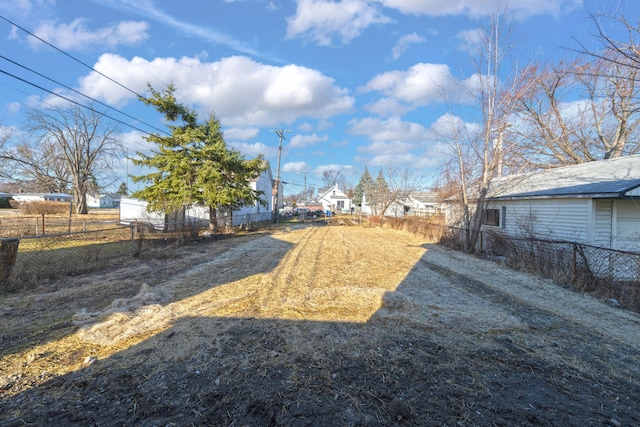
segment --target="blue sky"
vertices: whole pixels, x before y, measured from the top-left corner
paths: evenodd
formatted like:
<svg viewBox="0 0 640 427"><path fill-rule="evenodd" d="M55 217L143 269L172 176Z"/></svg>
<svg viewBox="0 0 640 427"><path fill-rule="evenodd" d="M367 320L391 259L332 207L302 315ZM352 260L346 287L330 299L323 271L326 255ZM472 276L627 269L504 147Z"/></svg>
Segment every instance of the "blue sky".
<svg viewBox="0 0 640 427"><path fill-rule="evenodd" d="M440 127L445 116L453 111L470 124L475 118L463 116L465 98L441 90L453 82L463 82L474 73L468 58L475 36L495 7L496 0L275 0L181 0L3 0L0 4L0 15L67 53L56 51L4 20L0 20L1 53L0 70L14 75L0 74L0 126L12 129L15 140L23 136L24 110L56 102L55 97L19 79L23 79L57 93L74 96L72 92L13 64L18 63L114 108L107 113L126 123L120 127L130 153L148 150L142 134L164 126L157 112L140 104L133 93L145 93L148 83L160 90L173 81L179 101L197 110L202 122L214 111L222 123L226 141L250 158L263 153L276 173L278 138L273 129L288 129L282 150L281 177L286 183L285 194L301 192L306 186L322 187L322 173L327 169L340 169L355 185L366 166L374 174L387 166L412 167L432 175L447 157L447 142ZM612 6L628 8L626 1L564 0L510 0L509 9L516 14L520 61L551 61L570 56L577 39L589 44L595 28L585 11L609 11ZM127 173L140 174L123 159L113 173L125 182Z"/></svg>

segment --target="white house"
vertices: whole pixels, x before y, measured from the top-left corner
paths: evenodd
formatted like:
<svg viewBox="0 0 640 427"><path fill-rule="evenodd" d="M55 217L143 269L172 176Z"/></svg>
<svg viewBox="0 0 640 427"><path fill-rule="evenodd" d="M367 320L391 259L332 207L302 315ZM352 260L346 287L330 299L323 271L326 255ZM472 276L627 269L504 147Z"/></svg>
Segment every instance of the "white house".
<svg viewBox="0 0 640 427"><path fill-rule="evenodd" d="M320 189L318 194L319 194L318 202L322 204L324 211L340 212L347 213L351 212L351 200L343 191L339 189L338 184L326 189Z"/></svg>
<svg viewBox="0 0 640 427"><path fill-rule="evenodd" d="M429 216L438 213L440 210L439 196L435 193L423 192L417 192L411 194L404 199L394 201L389 205L383 215L389 217L420 216ZM368 215L373 215L373 208L369 203L365 194L363 194L361 209L362 213Z"/></svg>
<svg viewBox="0 0 640 427"><path fill-rule="evenodd" d="M493 182L488 194L488 202L484 218L484 228L498 231L506 235L517 237L533 237L541 239L562 240L587 244L611 249L640 251L640 155L624 157L550 169L544 171L505 177Z"/></svg>
<svg viewBox="0 0 640 427"><path fill-rule="evenodd" d="M388 206L383 215L383 216L388 217L401 217L405 215L405 204L399 201L394 201ZM362 197L360 211L363 215L367 215L367 216L376 214L379 215L379 212L374 212L374 205L373 207L368 199L365 191ZM381 209L379 206L377 210Z"/></svg>
<svg viewBox="0 0 640 427"><path fill-rule="evenodd" d="M415 216L431 216L438 213L440 210L440 202L438 193L426 192L417 192L409 195L404 202L406 215Z"/></svg>
<svg viewBox="0 0 640 427"><path fill-rule="evenodd" d="M162 230L170 230L172 223L186 221L209 221L209 209L201 205L186 206L182 212L169 214L164 212L147 212L148 202L139 199L127 197L122 197L120 201L120 223L127 224L137 221L153 224L154 228ZM260 199L251 205L246 205L236 208L231 214L220 211L217 215L218 225L222 228L227 225L239 226L244 223L265 221L273 219L273 207L274 203L273 190L274 183L269 165L267 163L267 169L255 180L250 183L252 189L261 192Z"/></svg>
<svg viewBox="0 0 640 427"><path fill-rule="evenodd" d="M96 194L90 194L88 193L86 197L87 199L87 206L91 208L114 208L118 207L120 203L121 195L117 194L110 193Z"/></svg>
<svg viewBox="0 0 640 427"><path fill-rule="evenodd" d="M13 199L19 202L44 201L67 202L71 202L74 200L73 196L63 193L18 193L11 195Z"/></svg>

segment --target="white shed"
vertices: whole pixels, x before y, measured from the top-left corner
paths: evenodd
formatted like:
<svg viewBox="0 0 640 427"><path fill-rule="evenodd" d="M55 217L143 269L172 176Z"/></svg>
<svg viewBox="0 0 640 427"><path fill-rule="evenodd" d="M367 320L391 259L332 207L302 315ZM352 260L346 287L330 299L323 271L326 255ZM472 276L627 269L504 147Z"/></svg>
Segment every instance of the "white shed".
<svg viewBox="0 0 640 427"><path fill-rule="evenodd" d="M484 228L495 230L510 236L577 242L611 249L640 251L640 154L625 157L554 168L539 172L505 177L493 182L488 195L488 202L484 218Z"/></svg>

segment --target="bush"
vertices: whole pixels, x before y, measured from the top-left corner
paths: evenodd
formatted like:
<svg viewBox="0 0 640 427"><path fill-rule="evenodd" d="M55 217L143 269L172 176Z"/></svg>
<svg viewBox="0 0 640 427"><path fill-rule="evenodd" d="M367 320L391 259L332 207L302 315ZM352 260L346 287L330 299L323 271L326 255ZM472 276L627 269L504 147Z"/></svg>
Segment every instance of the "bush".
<svg viewBox="0 0 640 427"><path fill-rule="evenodd" d="M44 214L48 215L57 214L64 214L69 212L69 204L65 202L41 201L34 201L30 202L20 202L17 206L21 213L28 215L40 215Z"/></svg>

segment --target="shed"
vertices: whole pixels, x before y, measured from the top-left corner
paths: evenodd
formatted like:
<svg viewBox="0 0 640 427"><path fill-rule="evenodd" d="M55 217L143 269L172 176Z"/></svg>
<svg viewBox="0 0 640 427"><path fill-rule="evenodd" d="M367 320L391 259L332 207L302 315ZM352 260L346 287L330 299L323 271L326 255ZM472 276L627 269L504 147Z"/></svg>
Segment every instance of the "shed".
<svg viewBox="0 0 640 427"><path fill-rule="evenodd" d="M484 228L495 230L510 236L572 241L611 249L640 251L640 154L625 157L554 168L537 172L504 177L493 182L487 196L488 201L484 217Z"/></svg>

